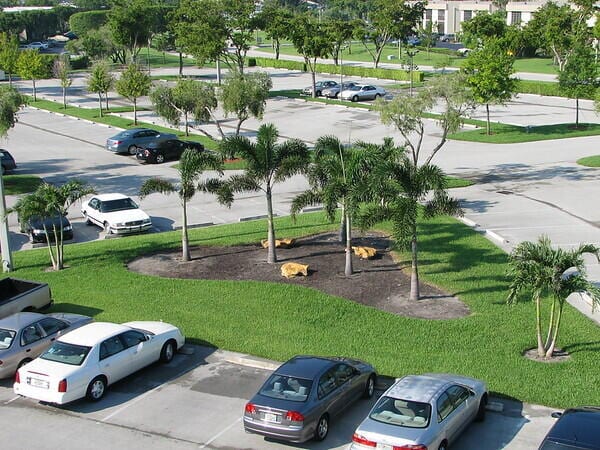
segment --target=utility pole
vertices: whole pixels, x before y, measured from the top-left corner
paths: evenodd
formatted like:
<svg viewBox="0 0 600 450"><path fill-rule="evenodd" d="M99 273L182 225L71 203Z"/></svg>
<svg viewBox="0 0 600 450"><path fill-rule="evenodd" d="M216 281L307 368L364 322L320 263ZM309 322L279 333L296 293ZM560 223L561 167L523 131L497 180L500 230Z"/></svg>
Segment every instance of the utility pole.
<svg viewBox="0 0 600 450"><path fill-rule="evenodd" d="M13 264L12 261L12 256L9 239L8 220L6 212L6 206L4 194L3 179L3 174L4 170L0 165L0 243L2 268L3 272L8 272L12 271Z"/></svg>
<svg viewBox="0 0 600 450"><path fill-rule="evenodd" d="M419 52L419 50L413 49L407 49L406 52L410 59L409 73L410 83L409 94L411 98L413 94L413 75L412 77L414 67L413 60L414 56Z"/></svg>

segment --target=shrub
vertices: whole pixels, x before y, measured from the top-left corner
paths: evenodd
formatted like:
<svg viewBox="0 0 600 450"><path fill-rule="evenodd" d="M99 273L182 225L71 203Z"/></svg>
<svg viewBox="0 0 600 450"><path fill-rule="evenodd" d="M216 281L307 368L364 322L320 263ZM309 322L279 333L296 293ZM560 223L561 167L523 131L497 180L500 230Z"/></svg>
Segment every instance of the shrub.
<svg viewBox="0 0 600 450"><path fill-rule="evenodd" d="M533 80L519 80L517 84L517 92L522 93L535 94L539 95L548 96L567 97L564 92L562 92L557 82L531 81ZM594 99L593 95L589 96L583 97L581 98Z"/></svg>
<svg viewBox="0 0 600 450"><path fill-rule="evenodd" d="M84 69L88 68L90 63L89 58L87 55L73 55L75 56L71 56L70 61L71 68L74 70Z"/></svg>
<svg viewBox="0 0 600 450"><path fill-rule="evenodd" d="M249 58L248 59L248 67L255 67L257 64L256 58L252 57L251 57Z"/></svg>

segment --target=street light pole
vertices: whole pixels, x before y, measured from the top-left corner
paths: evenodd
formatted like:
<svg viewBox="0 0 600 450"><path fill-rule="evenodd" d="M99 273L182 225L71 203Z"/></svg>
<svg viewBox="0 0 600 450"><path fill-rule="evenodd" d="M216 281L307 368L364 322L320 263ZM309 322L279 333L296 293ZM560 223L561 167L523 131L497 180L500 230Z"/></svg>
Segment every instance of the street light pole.
<svg viewBox="0 0 600 450"><path fill-rule="evenodd" d="M412 76L414 64L413 66L413 59L414 57L419 51L415 49L407 49L406 52L410 59L409 72L410 83L409 94L411 98L413 94L413 76Z"/></svg>
<svg viewBox="0 0 600 450"><path fill-rule="evenodd" d="M12 271L13 264L12 260L12 256L9 239L8 218L6 212L6 207L4 195L3 178L4 169L0 166L0 237L1 259L3 273Z"/></svg>

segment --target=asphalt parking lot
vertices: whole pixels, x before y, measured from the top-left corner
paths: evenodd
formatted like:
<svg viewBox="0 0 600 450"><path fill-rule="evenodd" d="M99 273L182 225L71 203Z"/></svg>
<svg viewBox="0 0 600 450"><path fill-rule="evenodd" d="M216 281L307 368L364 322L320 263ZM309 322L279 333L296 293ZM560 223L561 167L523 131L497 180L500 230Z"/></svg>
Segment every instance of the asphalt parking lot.
<svg viewBox="0 0 600 450"><path fill-rule="evenodd" d="M320 443L288 444L271 440L244 432L241 417L245 403L263 383L276 363L235 353L205 347L186 345L169 366L156 364L111 386L105 398L98 403L89 403L83 400L59 407L37 402L13 395L11 380L1 380L0 385L0 401L3 423L12 425L0 427L0 438L3 448L20 449L38 447L43 442L43 448L61 448L67 450L119 448L142 449L187 448L263 450L293 448L322 450L347 448L354 430L376 400L360 401L332 422L330 433L325 441ZM499 449L530 450L537 446L553 422L548 408L533 407L515 402L503 401L503 413L489 412L485 422L472 424L452 448L463 450L494 450Z"/></svg>

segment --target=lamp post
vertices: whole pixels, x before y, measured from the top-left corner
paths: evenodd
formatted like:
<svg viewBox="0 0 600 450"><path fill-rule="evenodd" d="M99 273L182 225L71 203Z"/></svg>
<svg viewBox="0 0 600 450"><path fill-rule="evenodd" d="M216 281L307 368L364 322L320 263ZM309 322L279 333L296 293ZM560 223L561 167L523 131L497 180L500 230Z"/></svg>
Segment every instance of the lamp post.
<svg viewBox="0 0 600 450"><path fill-rule="evenodd" d="M408 48L406 52L410 59L409 66L409 73L410 83L409 94L411 98L413 94L413 79L412 75L414 66L413 61L414 56L419 52L419 50L412 48Z"/></svg>
<svg viewBox="0 0 600 450"><path fill-rule="evenodd" d="M340 48L339 54L340 74L340 89L338 94L338 98L341 104L343 101L341 95L343 88L343 51L349 46L345 45L341 45Z"/></svg>

